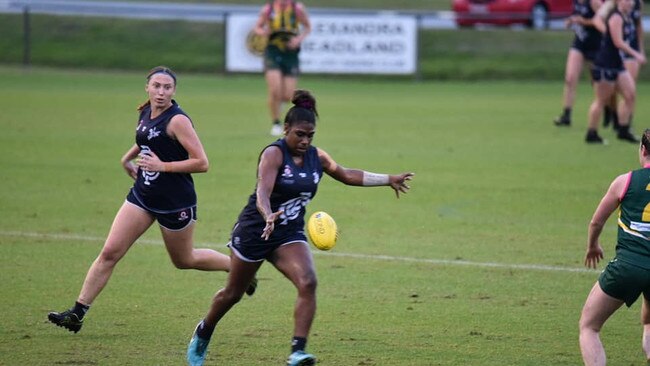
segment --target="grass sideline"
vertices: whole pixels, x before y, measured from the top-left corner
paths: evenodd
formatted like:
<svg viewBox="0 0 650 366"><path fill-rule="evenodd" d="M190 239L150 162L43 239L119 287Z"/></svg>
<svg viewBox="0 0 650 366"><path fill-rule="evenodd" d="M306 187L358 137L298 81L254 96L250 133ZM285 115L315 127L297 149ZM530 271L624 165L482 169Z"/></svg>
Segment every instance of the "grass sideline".
<svg viewBox="0 0 650 366"><path fill-rule="evenodd" d="M397 201L388 188L347 188L326 177L309 209L330 212L341 228L340 240L332 255L318 253L319 307L308 349L318 356L322 365L579 365L577 326L581 306L598 272L581 270L588 221L604 190L617 174L637 167L636 146L616 141L605 147L583 144L584 118L591 93L587 84L580 85L572 129L557 129L550 124L560 105L562 82L486 82L482 83L338 80L311 78L300 83L317 95L321 117L315 142L343 165L377 171L415 171L412 192ZM0 167L4 173L0 186L0 294L0 364L84 364L89 365L180 364L193 327L206 310L213 293L224 284L225 274L173 270L155 227L128 254L93 307L81 333L74 335L46 323L46 312L70 306L112 220L131 183L119 166L119 157L132 144L136 105L144 98L144 73L70 71L0 67L0 99L3 103ZM255 163L261 147L268 143L264 80L258 76L221 77L180 73L177 100L193 119L211 161L210 173L194 175L200 200L196 242L222 250L229 231L254 184ZM288 354L294 289L269 265L263 265L258 293L240 304L218 327L206 365L279 365ZM642 363L638 302L629 310L621 310L603 331L609 358L617 364ZM639 84L638 130L650 111L647 85ZM616 223L611 219L602 237L608 259L612 257ZM407 258L445 260L447 264L411 260ZM505 267L480 266L497 262ZM611 130L602 134L612 140ZM537 264L551 269L533 269Z"/></svg>
<svg viewBox="0 0 650 366"><path fill-rule="evenodd" d="M222 24L175 21L135 20L34 15L32 19L32 45L31 58L33 66L97 69L130 70L140 70L149 66L154 58L158 63L171 65L180 71L188 71L198 73L221 73L224 68L223 28ZM426 80L499 80L503 79L520 80L563 80L565 60L572 37L571 32L553 31L540 32L499 29L484 31L464 29L460 30L420 30L420 78ZM19 65L23 62L22 15L0 15L0 64ZM640 80L650 80L650 68L644 67L641 71ZM174 51L161 53L161 49Z"/></svg>

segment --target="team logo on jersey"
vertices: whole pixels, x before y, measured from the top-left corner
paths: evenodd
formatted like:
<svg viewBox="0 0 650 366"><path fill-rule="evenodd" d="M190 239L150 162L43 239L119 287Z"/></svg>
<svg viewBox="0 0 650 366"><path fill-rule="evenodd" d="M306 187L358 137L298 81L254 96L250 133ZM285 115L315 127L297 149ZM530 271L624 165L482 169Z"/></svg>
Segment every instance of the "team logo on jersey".
<svg viewBox="0 0 650 366"><path fill-rule="evenodd" d="M141 169L143 180L144 178L144 184L147 185L151 185L151 181L153 181L159 177L160 173L159 172L155 172L147 171ZM141 154L149 154L152 150L146 145L141 145Z"/></svg>
<svg viewBox="0 0 650 366"><path fill-rule="evenodd" d="M299 197L289 200L283 203L278 209L283 211L280 217L281 220L280 225L287 225L288 221L295 220L299 215L303 207L305 207L310 201L312 194L311 192L301 192Z"/></svg>
<svg viewBox="0 0 650 366"><path fill-rule="evenodd" d="M284 178L289 178L293 177L293 174L291 169L287 164L286 166L285 164L284 169L282 176Z"/></svg>
<svg viewBox="0 0 650 366"><path fill-rule="evenodd" d="M318 184L320 179L320 178L317 172L315 171L313 172L314 184Z"/></svg>
<svg viewBox="0 0 650 366"><path fill-rule="evenodd" d="M149 133L147 139L150 140L154 138L159 136L161 132L162 131L158 131L155 127L151 129L150 128Z"/></svg>

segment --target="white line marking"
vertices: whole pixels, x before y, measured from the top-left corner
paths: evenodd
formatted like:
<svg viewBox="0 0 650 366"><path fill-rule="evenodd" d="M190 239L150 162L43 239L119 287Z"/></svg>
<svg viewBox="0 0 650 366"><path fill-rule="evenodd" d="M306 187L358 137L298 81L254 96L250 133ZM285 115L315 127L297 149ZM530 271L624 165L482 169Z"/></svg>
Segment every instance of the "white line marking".
<svg viewBox="0 0 650 366"><path fill-rule="evenodd" d="M592 269L543 265L529 264L514 264L490 262L475 262L463 260L455 260L433 259L406 257L402 256L374 255L351 253L313 251L314 255L375 260L382 261L393 261L413 263L421 263L439 265L447 265L466 266L511 269L563 272L588 273L593 274L601 271ZM0 236L9 237L29 237L56 240L93 241L103 242L105 237L87 236L72 234L42 233L14 231L0 231ZM163 242L161 240L139 239L137 243L162 246ZM196 243L196 247L223 248L226 244L206 243Z"/></svg>

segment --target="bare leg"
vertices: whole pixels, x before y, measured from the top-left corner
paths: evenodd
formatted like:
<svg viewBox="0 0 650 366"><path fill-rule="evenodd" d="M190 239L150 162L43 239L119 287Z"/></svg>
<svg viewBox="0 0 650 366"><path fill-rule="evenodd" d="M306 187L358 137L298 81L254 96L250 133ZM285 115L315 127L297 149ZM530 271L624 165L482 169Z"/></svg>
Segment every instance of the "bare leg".
<svg viewBox="0 0 650 366"><path fill-rule="evenodd" d="M615 84L611 82L602 81L600 82L596 82L594 87L595 89L595 97L593 101L589 110L588 121L588 129L594 130L598 130L598 122L601 117L604 106L615 90Z"/></svg>
<svg viewBox="0 0 650 366"><path fill-rule="evenodd" d="M95 299L103 289L107 283L115 266L137 239L150 227L155 219L143 210L127 202L125 202L117 213L103 248L99 255L91 266L87 274L77 301L82 304L90 306Z"/></svg>
<svg viewBox="0 0 650 366"><path fill-rule="evenodd" d="M579 325L580 334L579 339L583 359L585 366L602 366L606 365L606 358L605 351L599 336L599 333L604 323L624 302L614 298L604 293L597 281L591 291L587 299L583 308Z"/></svg>
<svg viewBox="0 0 650 366"><path fill-rule="evenodd" d="M270 260L272 264L292 282L298 291L298 296L295 304L294 315L294 336L307 338L316 312L316 295L317 279L314 267L312 255L307 245L303 243L295 243L285 245L277 249Z"/></svg>
<svg viewBox="0 0 650 366"><path fill-rule="evenodd" d="M624 72L619 75L616 84L623 98L623 100L618 109L619 122L621 126L628 126L630 121L630 117L635 106L636 93L636 89L634 81L630 73Z"/></svg>
<svg viewBox="0 0 650 366"><path fill-rule="evenodd" d="M574 104L577 87L584 62L584 58L581 52L574 49L570 49L567 58L565 69L565 79L563 99L564 107L567 108L572 108Z"/></svg>
<svg viewBox="0 0 650 366"><path fill-rule="evenodd" d="M211 249L194 249L193 244L194 222L187 227L179 231L172 231L165 228L161 227L161 231L167 250L172 261L176 268L183 269L193 269L209 271L230 271L230 259L227 255Z"/></svg>
<svg viewBox="0 0 650 366"><path fill-rule="evenodd" d="M203 322L205 327L209 328L210 333L223 316L240 300L263 262L246 262L238 258L235 254L231 254L231 270L228 276L226 287L218 291L214 297L210 308Z"/></svg>
<svg viewBox="0 0 650 366"><path fill-rule="evenodd" d="M641 316L641 320L643 327L642 343L642 347L648 361L650 362L650 302L644 296L643 299Z"/></svg>
<svg viewBox="0 0 650 366"><path fill-rule="evenodd" d="M267 83L268 95L268 99L267 101L272 121L280 121L280 106L282 102L283 95L282 94L282 75L280 70L274 69L266 70L265 77Z"/></svg>

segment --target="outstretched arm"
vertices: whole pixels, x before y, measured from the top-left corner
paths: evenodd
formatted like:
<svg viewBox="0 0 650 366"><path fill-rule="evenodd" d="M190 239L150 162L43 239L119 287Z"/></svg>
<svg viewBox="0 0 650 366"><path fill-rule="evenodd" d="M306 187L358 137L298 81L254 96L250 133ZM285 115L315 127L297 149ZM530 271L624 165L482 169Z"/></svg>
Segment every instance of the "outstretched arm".
<svg viewBox="0 0 650 366"><path fill-rule="evenodd" d="M357 169L352 169L343 167L337 164L324 150L318 149L318 154L324 171L333 178L347 185L360 186L390 186L395 192L398 198L400 193L405 193L411 188L407 185L407 181L411 180L415 173L403 173L395 175L373 173Z"/></svg>

